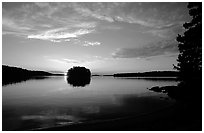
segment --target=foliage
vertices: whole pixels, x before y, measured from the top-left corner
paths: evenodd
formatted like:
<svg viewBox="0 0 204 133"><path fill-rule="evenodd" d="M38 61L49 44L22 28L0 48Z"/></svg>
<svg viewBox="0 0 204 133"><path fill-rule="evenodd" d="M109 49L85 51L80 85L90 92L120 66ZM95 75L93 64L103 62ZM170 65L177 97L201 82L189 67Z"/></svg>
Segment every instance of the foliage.
<svg viewBox="0 0 204 133"><path fill-rule="evenodd" d="M79 66L71 68L70 68L67 73L67 76L72 77L79 77L77 78L84 77L90 77L91 75L91 74L90 70L84 67L80 67Z"/></svg>
<svg viewBox="0 0 204 133"><path fill-rule="evenodd" d="M67 73L67 82L73 86L76 87L83 87L89 84L90 84L91 78L90 79L91 75L91 71L88 69L84 67L74 67L70 69L69 69Z"/></svg>
<svg viewBox="0 0 204 133"><path fill-rule="evenodd" d="M183 26L186 30L183 36L182 35L178 35L177 40L179 42L178 46L179 48L179 52L180 52L177 60L178 62L177 66L174 67L178 70L179 70L181 78L181 79L185 80L189 80L189 78L200 78L202 75L202 30L202 3L200 2L190 2L188 5L189 11L189 15L192 16L192 20L191 21L184 24Z"/></svg>

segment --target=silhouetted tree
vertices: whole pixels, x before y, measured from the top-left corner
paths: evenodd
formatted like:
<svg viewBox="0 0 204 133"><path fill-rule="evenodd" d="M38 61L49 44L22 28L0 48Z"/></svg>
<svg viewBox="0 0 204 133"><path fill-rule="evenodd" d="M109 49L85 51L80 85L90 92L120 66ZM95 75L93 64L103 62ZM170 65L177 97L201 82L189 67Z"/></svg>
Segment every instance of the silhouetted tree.
<svg viewBox="0 0 204 133"><path fill-rule="evenodd" d="M90 70L84 67L75 66L75 67L69 69L67 73L67 76L72 77L76 77L80 78L85 77L90 77L91 75L91 74Z"/></svg>
<svg viewBox="0 0 204 133"><path fill-rule="evenodd" d="M67 82L70 84L75 87L84 87L84 86L89 84L91 79L91 71L88 69L84 67L74 67L70 69L69 69L67 73Z"/></svg>
<svg viewBox="0 0 204 133"><path fill-rule="evenodd" d="M177 66L174 67L178 70L179 70L181 79L184 81L189 80L201 78L202 74L202 28L202 3L200 2L190 2L188 5L189 11L189 15L192 16L192 20L191 21L184 24L183 26L186 30L183 36L182 35L178 35L177 40L179 43L178 45L180 54L179 55L177 60L178 62Z"/></svg>

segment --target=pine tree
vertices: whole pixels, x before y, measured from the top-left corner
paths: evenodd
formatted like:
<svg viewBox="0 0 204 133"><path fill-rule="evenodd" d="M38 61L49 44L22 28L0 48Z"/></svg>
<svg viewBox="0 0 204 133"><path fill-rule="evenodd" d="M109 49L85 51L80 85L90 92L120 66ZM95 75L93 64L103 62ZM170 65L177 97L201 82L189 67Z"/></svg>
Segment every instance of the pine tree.
<svg viewBox="0 0 204 133"><path fill-rule="evenodd" d="M190 2L188 5L189 11L189 15L192 16L192 20L191 21L184 24L183 26L186 30L183 36L182 35L178 35L177 39L178 43L179 51L180 52L177 60L178 62L177 66L175 67L178 71L179 69L181 79L185 81L188 80L194 79L201 78L202 74L202 3L200 2Z"/></svg>

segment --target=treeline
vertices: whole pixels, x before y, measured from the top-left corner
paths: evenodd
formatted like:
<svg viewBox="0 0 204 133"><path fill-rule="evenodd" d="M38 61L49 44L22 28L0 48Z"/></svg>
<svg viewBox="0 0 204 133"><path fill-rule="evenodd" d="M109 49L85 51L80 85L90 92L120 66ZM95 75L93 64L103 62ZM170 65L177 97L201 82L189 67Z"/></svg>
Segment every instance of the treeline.
<svg viewBox="0 0 204 133"><path fill-rule="evenodd" d="M33 71L29 70L16 67L6 66L7 65L2 65L2 85L6 85L7 84L19 82L34 78L43 78L43 76L48 76L55 75L57 74L48 73L50 72L38 71Z"/></svg>
<svg viewBox="0 0 204 133"><path fill-rule="evenodd" d="M178 77L179 75L180 74L176 71L152 71L150 72L136 73L117 73L112 76L116 77Z"/></svg>

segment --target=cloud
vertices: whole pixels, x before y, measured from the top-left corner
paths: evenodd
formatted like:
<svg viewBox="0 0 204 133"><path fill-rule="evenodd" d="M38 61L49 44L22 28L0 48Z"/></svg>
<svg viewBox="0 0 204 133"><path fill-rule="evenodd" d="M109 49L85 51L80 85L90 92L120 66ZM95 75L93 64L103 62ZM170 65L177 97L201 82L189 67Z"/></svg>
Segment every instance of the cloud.
<svg viewBox="0 0 204 133"><path fill-rule="evenodd" d="M143 33L149 33L155 36L157 36L161 38L169 39L173 39L174 38L179 34L183 32L185 30L182 28L182 24L180 23L176 24L172 23L172 24L165 25L161 27L157 28L154 28L146 31Z"/></svg>
<svg viewBox="0 0 204 133"><path fill-rule="evenodd" d="M155 43L151 43L143 47L137 48L121 48L116 50L116 52L112 53L112 56L115 58L143 58L155 56L164 55L168 53L177 53L178 51L178 49L176 41L172 40L166 40L164 41L157 42Z"/></svg>
<svg viewBox="0 0 204 133"><path fill-rule="evenodd" d="M78 65L83 64L89 62L91 61L85 60L87 61L83 60L79 60L66 58L62 58L58 59L49 57L45 57L47 60L58 63L67 64Z"/></svg>
<svg viewBox="0 0 204 133"><path fill-rule="evenodd" d="M110 22L123 22L135 24L139 24L145 26L153 26L155 25L151 22L147 21L147 18L138 17L138 15L134 15L138 13L137 12L138 3L135 2L131 4L132 4L135 6L128 6L131 5L128 3L112 3L114 2L108 3L102 3L99 2L95 3L88 3L90 4L84 3L72 3L70 7L71 7L78 13L84 17L91 17L96 19L105 21ZM127 9L128 8L130 9Z"/></svg>
<svg viewBox="0 0 204 133"><path fill-rule="evenodd" d="M115 16L114 19L115 21L124 22L132 24L137 24L147 27L153 27L156 25L153 23L149 22L146 20L142 18L136 17L134 15L134 17L131 15L126 15L122 16Z"/></svg>
<svg viewBox="0 0 204 133"><path fill-rule="evenodd" d="M101 26L100 29L105 30L121 30L123 28L121 26L111 25L103 25L105 26Z"/></svg>
<svg viewBox="0 0 204 133"><path fill-rule="evenodd" d="M65 28L57 28L59 29L54 29L46 31L42 33L34 35L28 35L28 38L34 39L47 40L54 42L69 41L70 38L76 38L82 35L88 34L94 31L95 30L81 29L77 30L73 32L69 32L69 29Z"/></svg>
<svg viewBox="0 0 204 133"><path fill-rule="evenodd" d="M49 3L45 2L35 2L35 5L39 6L41 8L49 7L50 6Z"/></svg>
<svg viewBox="0 0 204 133"><path fill-rule="evenodd" d="M186 7L186 3L157 3L145 2L147 3L131 2L121 2L117 3L113 2L91 2L87 3L81 2L68 2L64 3L60 2L54 2L50 3L42 2L37 3L22 3L22 6L17 9L19 10L7 10L3 5L3 15L8 13L4 12L12 12L10 13L24 20L29 19L35 21L37 19L46 20L44 19L51 20L49 23L54 22L60 23L61 20L63 24L65 20L70 22L74 22L74 20L84 20L91 17L92 18L109 22L115 22L117 21L129 23L138 24L149 27L158 27L161 25L165 25L173 22L182 21L185 17L184 13Z"/></svg>
<svg viewBox="0 0 204 133"><path fill-rule="evenodd" d="M60 63L60 64L63 63L61 64L66 64L66 62L62 60L56 59L46 59L53 62Z"/></svg>
<svg viewBox="0 0 204 133"><path fill-rule="evenodd" d="M73 38L71 39L67 39L63 41L69 41L73 44L84 46L86 47L91 46L100 46L101 44L101 42L95 41L84 41L77 38Z"/></svg>
<svg viewBox="0 0 204 133"><path fill-rule="evenodd" d="M9 3L10 7L5 5L6 2L2 4L2 31L3 35L7 35L11 34L13 35L26 37L32 39L37 39L55 42L71 41L77 38L80 40L82 35L86 35L104 28L97 28L105 25L111 24L114 26L107 26L106 29L113 30L121 29L116 23L121 25L124 23L136 24L141 25L142 28L146 30L144 33L151 34L158 37L163 38L169 38L169 36L173 36L179 32L179 25L175 26L170 26L177 24L186 20L186 3L155 3L147 2L143 3L133 2L121 2L117 3L111 2L87 2L76 2L78 3L70 2L56 2L48 3L44 2L36 3L18 3L18 6L13 3ZM86 43L81 41L82 46L92 46L101 45L98 43L90 42ZM169 28L165 28L166 25Z"/></svg>
<svg viewBox="0 0 204 133"><path fill-rule="evenodd" d="M68 64L75 65L79 65L83 63L85 63L85 61L78 60L63 58L61 59L49 58L46 60L53 62L63 64Z"/></svg>
<svg viewBox="0 0 204 133"><path fill-rule="evenodd" d="M44 56L45 59L49 61L62 64L66 65L77 66L84 66L97 63L106 61L111 60L112 62L113 58L106 58L99 56L83 56L83 59L78 59L62 58L55 58L48 56Z"/></svg>
<svg viewBox="0 0 204 133"><path fill-rule="evenodd" d="M22 26L18 24L17 24L13 21L11 19L5 18L2 20L2 25L5 27L7 27L11 29L20 30L29 30L32 28L28 27Z"/></svg>
<svg viewBox="0 0 204 133"><path fill-rule="evenodd" d="M102 44L99 42L93 42L85 41L83 45L84 46L98 46Z"/></svg>
<svg viewBox="0 0 204 133"><path fill-rule="evenodd" d="M110 22L114 22L114 20L110 15L109 17L109 13L108 15L106 11L106 15L105 13L104 15L105 11L104 13L105 10L101 8L103 8L103 4L97 3L90 3L89 5L85 5L82 3L83 4L77 3L73 3L72 6L74 10L80 14L85 17L92 17L100 20L104 20ZM91 8L91 7L95 7L96 8ZM107 11L107 7L106 10Z"/></svg>
<svg viewBox="0 0 204 133"><path fill-rule="evenodd" d="M81 23L75 24L74 27L85 28L95 28L97 24L96 22L83 22Z"/></svg>
<svg viewBox="0 0 204 133"><path fill-rule="evenodd" d="M76 64L84 63L85 61L76 60L72 59L61 59L67 63Z"/></svg>
<svg viewBox="0 0 204 133"><path fill-rule="evenodd" d="M99 2L95 3L72 3L72 8L81 15L85 17L91 17L96 19L103 20L109 22L118 22L116 21L137 24L147 27L153 27L155 28L172 23L173 22L178 22L182 21L186 19L186 16L181 14L185 14L188 12L186 8L187 3L155 3L147 2L143 3L135 2L124 2L116 3L112 2L102 3Z"/></svg>
<svg viewBox="0 0 204 133"><path fill-rule="evenodd" d="M12 4L14 8L10 9L4 8L8 6L3 6L2 23L2 31L3 35L10 35L10 34L18 36L22 36L26 38L43 40L55 42L69 41L73 38L77 38L80 39L79 37L93 32L97 29L94 28L97 26L97 22L92 21L84 20L79 16L75 15L77 14L72 11L70 13L71 9L67 9L66 8L65 13L63 9L68 7L68 3L51 3L42 2L38 3L22 3L21 6L16 6Z"/></svg>
<svg viewBox="0 0 204 133"><path fill-rule="evenodd" d="M11 19L7 18L4 18L2 21L2 34L6 35L9 34L20 36L26 36L29 32L35 30L33 29L32 28L32 27L21 24L16 23L16 22Z"/></svg>

